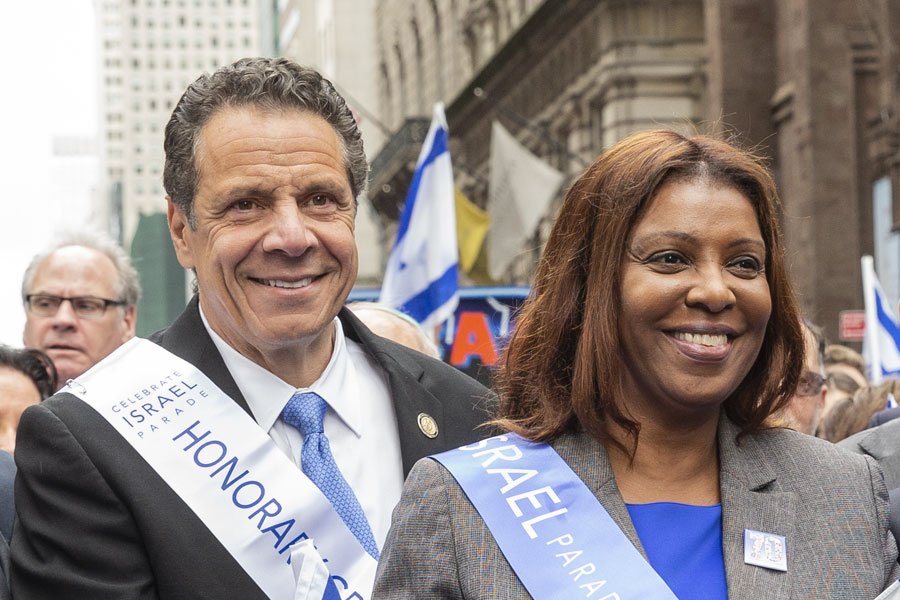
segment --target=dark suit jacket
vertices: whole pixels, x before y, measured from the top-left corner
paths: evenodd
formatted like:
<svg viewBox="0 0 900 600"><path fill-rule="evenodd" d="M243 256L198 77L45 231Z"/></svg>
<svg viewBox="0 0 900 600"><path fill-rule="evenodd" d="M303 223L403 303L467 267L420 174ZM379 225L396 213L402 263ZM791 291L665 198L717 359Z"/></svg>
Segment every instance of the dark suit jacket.
<svg viewBox="0 0 900 600"><path fill-rule="evenodd" d="M20 513L12 543L12 587L15 597L26 599L258 599L266 596L194 514L99 413L72 395L60 394L25 412L18 429L16 454L19 470L15 494ZM481 385L449 366L372 334L346 309L340 314L345 334L365 347L387 373L398 421L404 472L420 457L473 441L484 434L474 428L486 418L479 407L488 392ZM198 367L249 414L248 407L202 324L195 298L173 325L151 339ZM418 429L417 415L424 412L434 417L440 432L434 440L427 437Z"/></svg>
<svg viewBox="0 0 900 600"><path fill-rule="evenodd" d="M13 488L16 471L15 463L12 455L0 450L0 534L0 584L0 600L7 600L11 598L9 586L10 560L8 543L11 537L15 515L15 508L13 492Z"/></svg>
<svg viewBox="0 0 900 600"><path fill-rule="evenodd" d="M830 443L782 428L744 437L739 447L734 440L738 429L723 417L719 429L720 488L722 508L723 548L729 599L872 599L900 575L895 542L887 528L887 495L875 462L835 449ZM437 599L506 600L531 598L511 569L480 516L450 473L434 460L421 460L409 475L379 564L373 600ZM583 434L567 434L554 441L553 447L596 496L632 543L644 553L618 488L604 446ZM788 572L779 572L744 563L744 528L786 536Z"/></svg>
<svg viewBox="0 0 900 600"><path fill-rule="evenodd" d="M891 408L888 408L875 413L870 419L867 428L873 428L891 421L900 417L900 407L895 407Z"/></svg>

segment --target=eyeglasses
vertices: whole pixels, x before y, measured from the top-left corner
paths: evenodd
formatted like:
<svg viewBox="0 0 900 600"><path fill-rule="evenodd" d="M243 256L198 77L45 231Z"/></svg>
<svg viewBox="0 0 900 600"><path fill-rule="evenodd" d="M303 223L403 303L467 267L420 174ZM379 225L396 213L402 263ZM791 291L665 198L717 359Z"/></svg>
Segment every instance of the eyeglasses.
<svg viewBox="0 0 900 600"><path fill-rule="evenodd" d="M797 388L796 394L802 396L813 396L817 395L821 392L822 388L826 381L825 377L818 373L810 372L806 372L801 378Z"/></svg>
<svg viewBox="0 0 900 600"><path fill-rule="evenodd" d="M29 294L25 298L28 309L37 316L50 317L55 315L63 301L69 301L75 314L80 318L89 320L100 318L109 306L123 306L124 302L89 296L77 297L64 297L42 294Z"/></svg>

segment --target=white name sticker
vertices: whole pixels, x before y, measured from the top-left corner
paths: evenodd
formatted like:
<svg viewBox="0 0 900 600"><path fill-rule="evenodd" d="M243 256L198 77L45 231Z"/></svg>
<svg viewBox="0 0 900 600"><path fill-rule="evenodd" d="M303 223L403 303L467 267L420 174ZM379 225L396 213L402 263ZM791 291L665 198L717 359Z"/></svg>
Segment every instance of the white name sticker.
<svg viewBox="0 0 900 600"><path fill-rule="evenodd" d="M744 559L747 564L780 571L787 571L787 557L786 540L784 536L748 529L744 529Z"/></svg>

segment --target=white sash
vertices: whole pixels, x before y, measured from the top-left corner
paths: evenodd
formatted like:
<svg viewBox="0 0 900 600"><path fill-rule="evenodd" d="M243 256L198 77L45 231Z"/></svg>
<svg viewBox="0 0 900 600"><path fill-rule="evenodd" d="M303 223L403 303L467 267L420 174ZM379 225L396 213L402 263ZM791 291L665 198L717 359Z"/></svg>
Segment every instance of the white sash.
<svg viewBox="0 0 900 600"><path fill-rule="evenodd" d="M310 582L309 573L323 570L310 568L311 544L302 542L310 537L324 560L342 599L368 600L373 586L376 561L368 555L318 488L282 453L258 424L196 367L150 341L134 337L65 388L96 410L117 430L183 500L270 598L292 600L314 595L322 583ZM309 585L306 592L298 588Z"/></svg>

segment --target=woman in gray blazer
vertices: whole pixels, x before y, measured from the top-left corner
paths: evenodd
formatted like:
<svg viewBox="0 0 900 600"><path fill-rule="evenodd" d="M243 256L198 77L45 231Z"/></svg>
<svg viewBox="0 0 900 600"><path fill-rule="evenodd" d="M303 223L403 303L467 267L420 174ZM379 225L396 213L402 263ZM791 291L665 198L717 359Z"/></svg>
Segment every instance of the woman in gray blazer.
<svg viewBox="0 0 900 600"><path fill-rule="evenodd" d="M767 418L790 400L804 361L799 315L784 263L774 183L760 160L726 143L703 137L686 138L672 131L650 131L628 137L596 160L567 193L541 260L531 296L522 311L497 378L501 402L495 422L506 434L419 462L409 476L379 566L374 599L664 598L695 599L819 598L872 599L898 577L897 546L888 530L887 495L878 467L869 457L853 456L811 436L767 426Z"/></svg>

